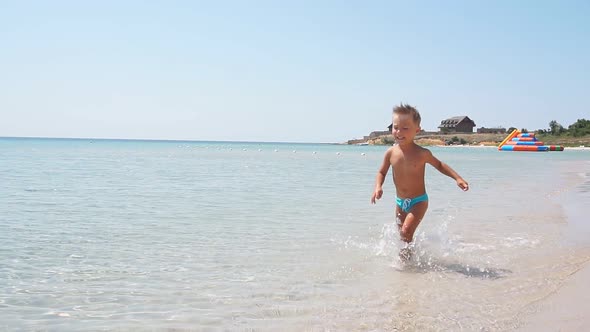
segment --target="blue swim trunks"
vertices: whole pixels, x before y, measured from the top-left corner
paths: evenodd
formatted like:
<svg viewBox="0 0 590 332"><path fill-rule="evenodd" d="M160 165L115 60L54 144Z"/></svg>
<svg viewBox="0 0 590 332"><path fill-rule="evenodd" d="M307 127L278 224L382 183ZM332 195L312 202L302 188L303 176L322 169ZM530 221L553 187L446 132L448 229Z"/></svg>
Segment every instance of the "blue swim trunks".
<svg viewBox="0 0 590 332"><path fill-rule="evenodd" d="M396 204L400 207L402 211L408 213L415 204L425 201L428 201L428 196L425 192L425 194L418 196L414 198L407 198L403 199L398 197L396 197Z"/></svg>

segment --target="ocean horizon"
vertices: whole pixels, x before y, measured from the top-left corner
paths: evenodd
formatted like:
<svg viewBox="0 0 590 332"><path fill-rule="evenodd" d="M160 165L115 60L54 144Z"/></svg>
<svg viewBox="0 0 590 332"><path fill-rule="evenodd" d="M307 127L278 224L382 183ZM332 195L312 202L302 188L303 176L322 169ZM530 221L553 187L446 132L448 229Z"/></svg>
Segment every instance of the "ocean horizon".
<svg viewBox="0 0 590 332"><path fill-rule="evenodd" d="M94 141L121 141L160 142L173 142L196 143L254 143L277 144L308 144L331 145L349 145L345 142L315 142L293 141L267 141L245 140L211 140L189 139L178 139L134 138L103 138L81 137L48 137L38 136L40 137L32 136L0 136L0 139L11 140L71 140Z"/></svg>
<svg viewBox="0 0 590 332"><path fill-rule="evenodd" d="M361 146L330 143L254 142L72 138L0 138L0 285L0 329L11 331L26 330L227 330L288 331L463 330L504 331L522 327L527 314L536 310L537 301L558 289L567 277L590 261L590 228L585 219L590 210L590 153L587 149L540 153L500 152L493 148L464 148L430 147L432 152L462 175L471 184L468 193L459 190L453 180L427 166L426 181L430 208L416 233L414 258L407 265L400 262L397 254L401 246L393 218L395 192L389 172L382 198L375 206L369 203L378 167L388 146Z"/></svg>

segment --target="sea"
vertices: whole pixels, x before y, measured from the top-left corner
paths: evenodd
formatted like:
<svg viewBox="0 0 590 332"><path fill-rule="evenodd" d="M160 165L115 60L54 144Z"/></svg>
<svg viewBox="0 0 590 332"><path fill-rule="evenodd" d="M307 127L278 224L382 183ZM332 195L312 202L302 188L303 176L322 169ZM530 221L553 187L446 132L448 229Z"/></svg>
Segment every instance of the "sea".
<svg viewBox="0 0 590 332"><path fill-rule="evenodd" d="M388 147L329 144L74 139L0 138L0 331L500 331L520 328L527 314L537 311L540 300L559 289L568 278L590 261L590 150L567 149L562 152L501 152L492 147L430 147L433 154L459 172L470 184L470 191L462 192L454 181L428 165L426 175L429 209L417 230L410 262L399 261L400 242L394 216L395 192L389 171L382 200L370 205L376 174Z"/></svg>

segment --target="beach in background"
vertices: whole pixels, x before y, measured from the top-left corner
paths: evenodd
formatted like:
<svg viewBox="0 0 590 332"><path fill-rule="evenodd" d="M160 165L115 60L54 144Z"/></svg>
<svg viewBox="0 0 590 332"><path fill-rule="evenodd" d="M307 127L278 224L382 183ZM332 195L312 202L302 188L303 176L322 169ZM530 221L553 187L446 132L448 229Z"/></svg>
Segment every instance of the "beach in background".
<svg viewBox="0 0 590 332"><path fill-rule="evenodd" d="M288 331L387 331L478 330L485 331L532 330L537 326L555 326L573 330L589 321L582 309L590 257L590 151L584 149L542 153L500 152L493 148L432 147L433 153L460 173L470 184L470 191L462 192L451 179L428 167L426 177L430 208L417 231L413 261L401 265L397 254L400 246L393 218L395 192L389 173L383 198L374 206L369 204L376 172L388 147L316 144L1 138L0 143L0 330L156 330L160 329ZM563 320L566 314L575 314L577 324ZM574 311L552 310L555 305L572 307Z"/></svg>

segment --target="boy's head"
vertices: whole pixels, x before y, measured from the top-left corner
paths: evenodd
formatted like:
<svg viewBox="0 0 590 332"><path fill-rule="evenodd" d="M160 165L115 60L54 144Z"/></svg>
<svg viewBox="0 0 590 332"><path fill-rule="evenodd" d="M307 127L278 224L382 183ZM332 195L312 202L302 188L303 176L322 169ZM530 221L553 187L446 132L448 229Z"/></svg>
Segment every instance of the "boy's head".
<svg viewBox="0 0 590 332"><path fill-rule="evenodd" d="M420 114L416 108L410 105L401 103L403 104L401 104L395 107L394 107L393 111L394 117L396 114L401 115L410 115L413 120L415 124L419 127L421 122L421 118Z"/></svg>
<svg viewBox="0 0 590 332"><path fill-rule="evenodd" d="M413 142L414 137L420 132L420 126L421 118L417 109L412 106L405 104L400 104L393 109L393 113L392 134L394 138L400 145Z"/></svg>

